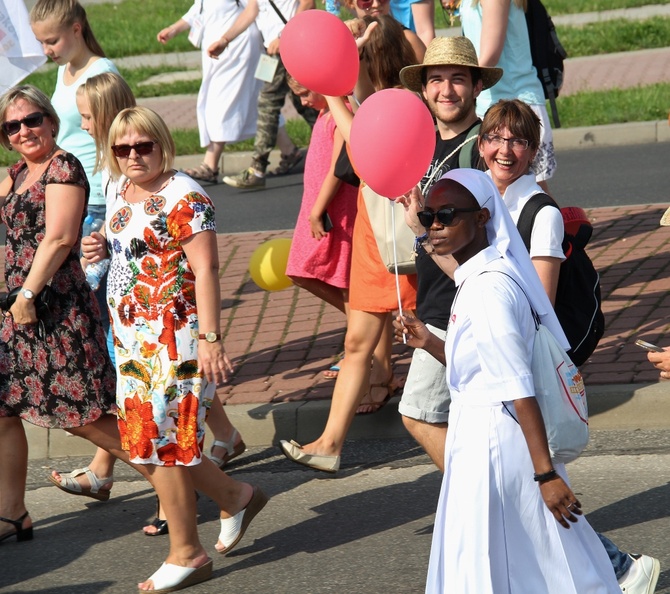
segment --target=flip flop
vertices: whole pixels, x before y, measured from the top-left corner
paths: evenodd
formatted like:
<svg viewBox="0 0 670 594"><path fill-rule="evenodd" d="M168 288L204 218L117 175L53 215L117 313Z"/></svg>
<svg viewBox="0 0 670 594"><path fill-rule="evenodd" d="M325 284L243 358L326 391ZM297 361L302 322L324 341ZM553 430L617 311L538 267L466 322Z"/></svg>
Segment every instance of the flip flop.
<svg viewBox="0 0 670 594"><path fill-rule="evenodd" d="M335 379L337 378L340 371L340 367L339 364L333 364L328 369L323 372L323 376L327 379Z"/></svg>

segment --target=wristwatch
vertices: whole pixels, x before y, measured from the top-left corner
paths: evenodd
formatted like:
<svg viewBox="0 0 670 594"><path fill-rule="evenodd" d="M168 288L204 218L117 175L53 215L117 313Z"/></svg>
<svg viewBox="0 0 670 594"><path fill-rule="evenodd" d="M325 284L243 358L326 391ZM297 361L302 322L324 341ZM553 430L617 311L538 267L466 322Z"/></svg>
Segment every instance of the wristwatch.
<svg viewBox="0 0 670 594"><path fill-rule="evenodd" d="M35 296L34 292L29 289L22 288L21 292L25 299L30 300L34 300Z"/></svg>
<svg viewBox="0 0 670 594"><path fill-rule="evenodd" d="M212 332L208 332L204 334L199 334L198 337L201 340L205 340L209 343L213 343L218 341L221 340L221 334L219 333Z"/></svg>

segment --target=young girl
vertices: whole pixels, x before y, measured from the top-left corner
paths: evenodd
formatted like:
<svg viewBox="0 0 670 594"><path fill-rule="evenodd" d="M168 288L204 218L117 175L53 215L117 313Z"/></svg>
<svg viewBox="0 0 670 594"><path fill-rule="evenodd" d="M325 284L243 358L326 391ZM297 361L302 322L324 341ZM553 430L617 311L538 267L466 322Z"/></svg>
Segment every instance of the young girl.
<svg viewBox="0 0 670 594"><path fill-rule="evenodd" d="M262 43L259 31L253 22L234 39L225 38L225 52L214 56L209 51L210 45L221 37L222 33L228 30L243 10L246 3L233 0L194 0L190 9L183 17L157 34L158 42L165 44L180 33L190 30L189 38L196 43L198 30L202 37L200 45L202 54L202 80L197 103L197 117L201 145L207 149L202 164L192 169L185 170L186 174L197 180L212 183L218 182L220 158L226 143L251 138L256 134L257 100L262 82L254 77L254 71L260 58Z"/></svg>
<svg viewBox="0 0 670 594"><path fill-rule="evenodd" d="M87 211L95 219L105 219L105 199L103 193L101 172L96 169L96 152L95 141L81 126L82 121L76 103L77 88L89 78L104 72L118 72L113 63L108 59L95 37L87 18L86 12L77 0L38 0L30 13L31 27L36 38L42 45L44 53L58 65L57 84L51 101L61 121L57 142L63 149L74 154L82 163L91 188Z"/></svg>
<svg viewBox="0 0 670 594"><path fill-rule="evenodd" d="M343 145L343 140L328 109L325 97L307 89L289 75L288 84L304 105L321 111L313 130L305 165L303 198L294 233L286 272L296 285L307 290L346 314L348 309L348 295L353 227L357 209L356 202L357 188L338 179L334 174L335 163ZM324 228L324 218L328 221L332 228Z"/></svg>

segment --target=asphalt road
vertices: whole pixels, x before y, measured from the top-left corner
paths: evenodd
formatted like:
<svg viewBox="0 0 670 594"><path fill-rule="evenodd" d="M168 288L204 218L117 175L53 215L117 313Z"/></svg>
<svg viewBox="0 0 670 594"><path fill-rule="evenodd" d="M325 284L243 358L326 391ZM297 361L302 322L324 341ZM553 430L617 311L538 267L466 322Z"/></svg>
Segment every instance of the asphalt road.
<svg viewBox="0 0 670 594"><path fill-rule="evenodd" d="M259 484L272 498L252 524L237 550L227 557L216 555L213 548L218 532L215 506L204 496L199 501L200 533L204 546L214 557L214 580L187 590L193 594L303 594L406 594L423 592L441 476L410 438L347 442L343 459L343 470L334 478L287 462L275 448L253 448L230 466L229 472L237 479ZM29 543L4 542L0 544L0 594L123 594L136 592L136 583L154 571L166 556L167 537L147 538L139 531L142 524L153 517L154 499L147 484L121 465L117 465L112 499L105 503L68 495L46 485L47 461L33 460L30 464L27 503L35 523L35 539ZM649 553L660 558L662 571L657 594L670 594L670 518L667 504L670 494L670 436L667 431L594 431L587 453L569 466L570 480L593 526L613 539L624 551ZM58 460L62 469L84 465L85 459Z"/></svg>
<svg viewBox="0 0 670 594"><path fill-rule="evenodd" d="M600 207L670 202L670 193L668 189L668 164L670 160L670 142L620 147L588 148L557 152L558 169L550 184L552 194L562 206ZM221 184L205 187L217 205L217 225L219 232L241 232L292 229L295 225L302 195L302 175L296 174L277 178L268 178L266 188L262 190L240 190Z"/></svg>

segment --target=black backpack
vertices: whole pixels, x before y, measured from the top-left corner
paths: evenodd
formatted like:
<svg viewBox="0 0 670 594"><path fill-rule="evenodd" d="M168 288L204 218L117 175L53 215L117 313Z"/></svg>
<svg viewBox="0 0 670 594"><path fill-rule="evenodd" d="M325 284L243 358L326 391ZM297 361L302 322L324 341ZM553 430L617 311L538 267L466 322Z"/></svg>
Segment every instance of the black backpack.
<svg viewBox="0 0 670 594"><path fill-rule="evenodd" d="M575 236L565 233L562 246L566 259L561 263L554 309L571 346L569 354L574 363L578 366L586 362L593 352L604 333L605 325L604 315L601 309L601 296L599 275L585 250L593 230L590 225L582 224ZM522 209L517 223L517 227L526 247L530 252L530 239L535 217L541 208L548 205L559 208L550 196L541 193L533 196Z"/></svg>
<svg viewBox="0 0 670 594"><path fill-rule="evenodd" d="M564 60L568 55L559 40L553 23L544 6L540 0L528 0L528 6L525 14L527 23L533 65L536 69L538 77L542 84L545 96L550 102L555 129L561 127L556 104L556 99L563 83L564 71Z"/></svg>

